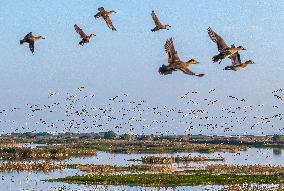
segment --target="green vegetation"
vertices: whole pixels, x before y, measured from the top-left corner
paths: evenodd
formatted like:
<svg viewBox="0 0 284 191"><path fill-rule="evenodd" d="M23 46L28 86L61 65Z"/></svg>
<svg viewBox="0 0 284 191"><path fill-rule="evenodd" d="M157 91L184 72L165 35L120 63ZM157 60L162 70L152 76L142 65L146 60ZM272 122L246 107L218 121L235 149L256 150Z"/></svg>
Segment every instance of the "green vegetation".
<svg viewBox="0 0 284 191"><path fill-rule="evenodd" d="M121 138L122 140L126 140L129 141L134 140L134 137L126 133L122 135Z"/></svg>
<svg viewBox="0 0 284 191"><path fill-rule="evenodd" d="M179 156L175 157L164 157L152 156L148 156L146 157L142 157L141 161L144 163L149 164L165 164L178 163L195 162L215 161L223 161L226 159L222 158L209 158L200 156L192 157L188 156L180 157Z"/></svg>
<svg viewBox="0 0 284 191"><path fill-rule="evenodd" d="M0 148L0 159L3 160L28 160L49 159L55 159L59 160L66 159L71 157L75 157L92 156L96 155L96 151L93 149L85 149L81 147L80 148L76 147L70 147L66 145L62 146L51 146L36 148L24 148L14 147Z"/></svg>
<svg viewBox="0 0 284 191"><path fill-rule="evenodd" d="M272 138L273 141L277 143L283 142L284 141L284 137L281 135L274 135Z"/></svg>
<svg viewBox="0 0 284 191"><path fill-rule="evenodd" d="M86 165L79 164L75 164L73 165L68 165L69 168L80 169L78 170L84 171L90 173L108 173L127 172L135 173L138 172L147 172L145 171L152 172L161 173L161 172L165 173L165 172L169 173L170 172L174 172L176 169L172 167L164 166L143 165L141 165L123 166L103 165L94 165L90 164Z"/></svg>
<svg viewBox="0 0 284 191"><path fill-rule="evenodd" d="M273 185L254 185L245 184L241 185L232 185L226 186L220 190L223 191L284 191L284 186L282 185L274 186L276 185L271 186Z"/></svg>
<svg viewBox="0 0 284 191"><path fill-rule="evenodd" d="M99 151L118 153L165 153L188 152L199 152L203 153L224 152L236 152L243 151L247 149L247 147L232 146L219 144L210 144L212 145L204 144L195 144L187 142L183 142L161 141L136 141L114 140L94 140L96 141L85 142L84 147L88 147L93 148Z"/></svg>
<svg viewBox="0 0 284 191"><path fill-rule="evenodd" d="M176 170L175 168L166 166L141 165L123 166L101 165L97 165L89 164L85 165L79 164L58 164L51 162L8 162L6 163L1 163L0 166L0 172L23 171L40 171L47 172L56 170L71 169L77 169L85 172L92 173L100 173L98 174L107 173L128 172L134 173L141 172L147 172L164 173L175 172Z"/></svg>
<svg viewBox="0 0 284 191"><path fill-rule="evenodd" d="M112 131L108 131L104 133L104 139L115 139L117 136L118 135L114 132Z"/></svg>
<svg viewBox="0 0 284 191"><path fill-rule="evenodd" d="M49 180L49 181L60 182L74 183L78 184L105 185L124 185L133 186L156 187L169 187L184 186L207 185L221 185L249 183L250 184L254 183L257 184L266 184L283 183L284 181L282 177L267 175L218 175L202 174L186 175L164 174L135 174L113 175L107 175L87 174L89 175L78 176L74 176L63 178Z"/></svg>
<svg viewBox="0 0 284 191"><path fill-rule="evenodd" d="M284 174L284 167L278 166L273 166L253 165L239 166L219 165L208 165L204 167L188 167L187 168L191 168L191 170L185 170L182 172L193 174L191 173L210 174L240 174L259 175L272 175L283 176ZM186 168L186 167L180 167L182 168Z"/></svg>
<svg viewBox="0 0 284 191"><path fill-rule="evenodd" d="M247 146L252 147L263 147L284 148L284 136L282 135L252 136L233 136L229 137L223 136L216 136L194 135L163 135L130 135L126 134L122 135L118 135L112 131L107 132L93 133L62 133L57 135L53 135L45 132L37 133L25 132L27 133L14 133L10 135L0 135L0 144L3 143L5 144L10 143L26 143L47 144L60 143L58 144L74 143L95 142L99 140L105 139L114 141L120 139L130 141L139 141L170 142L178 143L179 142L195 144L209 144L216 145L221 144L229 146L229 145L237 147ZM203 152L208 152L208 149L204 149Z"/></svg>

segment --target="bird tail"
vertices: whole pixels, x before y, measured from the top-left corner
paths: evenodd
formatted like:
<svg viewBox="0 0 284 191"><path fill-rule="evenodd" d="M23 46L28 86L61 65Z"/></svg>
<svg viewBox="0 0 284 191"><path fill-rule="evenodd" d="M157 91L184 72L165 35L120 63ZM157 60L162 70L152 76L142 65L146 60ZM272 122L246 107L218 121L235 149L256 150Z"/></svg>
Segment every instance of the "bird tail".
<svg viewBox="0 0 284 191"><path fill-rule="evenodd" d="M227 66L223 69L226 70L235 70L233 66Z"/></svg>
<svg viewBox="0 0 284 191"><path fill-rule="evenodd" d="M202 77L206 74L198 74L194 76L201 77Z"/></svg>
<svg viewBox="0 0 284 191"><path fill-rule="evenodd" d="M84 46L84 41L83 40L79 42L79 45Z"/></svg>
<svg viewBox="0 0 284 191"><path fill-rule="evenodd" d="M118 30L114 27L112 27L113 32L114 31L116 31Z"/></svg>
<svg viewBox="0 0 284 191"><path fill-rule="evenodd" d="M162 75L165 75L172 74L172 72L170 69L169 71L166 65L162 65L159 69L159 73Z"/></svg>
<svg viewBox="0 0 284 191"><path fill-rule="evenodd" d="M20 40L20 41L21 46L24 42L24 40Z"/></svg>
<svg viewBox="0 0 284 191"><path fill-rule="evenodd" d="M220 54L213 56L212 60L214 63L219 61L220 60L224 59L223 58L223 56L220 52Z"/></svg>
<svg viewBox="0 0 284 191"><path fill-rule="evenodd" d="M156 32L157 30L157 28L153 28L152 30L151 28L151 32Z"/></svg>

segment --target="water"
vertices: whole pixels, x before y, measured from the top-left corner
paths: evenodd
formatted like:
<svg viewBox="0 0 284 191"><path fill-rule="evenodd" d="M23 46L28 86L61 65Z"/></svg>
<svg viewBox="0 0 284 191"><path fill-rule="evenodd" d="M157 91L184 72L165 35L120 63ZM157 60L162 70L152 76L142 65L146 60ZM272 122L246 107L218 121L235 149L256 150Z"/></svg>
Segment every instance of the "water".
<svg viewBox="0 0 284 191"><path fill-rule="evenodd" d="M148 156L172 157L177 156L199 156L201 155L210 158L225 158L225 161L215 161L201 162L195 163L197 162L185 163L188 165L196 166L212 164L216 164L239 165L267 165L280 166L278 165L284 166L284 159L283 161L284 153L284 149L280 150L281 151L275 154L275 149L263 149L251 148L246 151L243 151L235 153L224 153L218 152L210 154L190 153L185 153L163 154L117 154L101 152L98 152L97 156L90 157L84 158L72 158L64 161L69 164L74 164L78 163L83 164L94 164L98 165L105 164L123 166L138 164L142 163L138 161L128 161L131 159L141 159L141 157ZM176 165L185 165L183 164L173 164Z"/></svg>
<svg viewBox="0 0 284 191"><path fill-rule="evenodd" d="M153 191L180 191L189 190L193 191L218 190L219 186L204 186L188 187L166 188L146 188L140 187L118 186L91 186L60 183L53 183L42 181L47 179L63 177L79 174L85 174L77 170L65 169L67 170L57 171L46 173L22 172L0 173L0 190L3 191L44 191L48 190L53 191L76 191L85 190L96 191L100 190L119 191L134 191L138 190ZM213 158L220 157L225 158L225 161L210 162L188 163L185 165L192 166L214 164L243 165L265 165L284 166L284 162L283 158L284 154L284 150L266 149L260 149L252 148L245 151L234 153L214 153L210 154L188 153L162 154L154 154L157 156L196 156L200 155ZM130 159L139 159L144 156L154 155L152 154L114 154L102 152L98 152L97 156L82 158L73 158L63 161L64 163L73 164L77 163L86 164L104 164L124 166L142 163L138 161L127 161ZM186 164L172 164L175 166L181 167Z"/></svg>

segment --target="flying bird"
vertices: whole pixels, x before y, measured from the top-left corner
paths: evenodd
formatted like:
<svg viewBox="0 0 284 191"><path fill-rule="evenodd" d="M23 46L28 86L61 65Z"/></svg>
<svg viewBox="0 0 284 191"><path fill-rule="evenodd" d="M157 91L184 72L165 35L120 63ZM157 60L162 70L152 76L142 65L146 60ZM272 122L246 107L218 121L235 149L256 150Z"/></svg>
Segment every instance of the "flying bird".
<svg viewBox="0 0 284 191"><path fill-rule="evenodd" d="M21 46L23 43L28 43L29 45L30 50L33 54L34 52L34 42L38 40L45 39L44 37L40 36L33 36L32 32L29 33L21 40L20 41Z"/></svg>
<svg viewBox="0 0 284 191"><path fill-rule="evenodd" d="M82 29L75 24L74 26L75 30L80 36L82 39L79 43L79 45L84 46L85 43L89 43L90 39L94 36L97 36L94 34L86 35Z"/></svg>
<svg viewBox="0 0 284 191"><path fill-rule="evenodd" d="M172 74L173 71L181 70L184 74L196 76L201 77L205 75L203 74L196 74L193 72L189 70L189 66L193 64L198 64L199 62L195 61L197 60L192 59L186 62L181 61L174 47L173 40L172 38L171 38L167 40L165 44L165 50L168 55L168 61L169 65L162 65L159 69L159 73L163 75Z"/></svg>
<svg viewBox="0 0 284 191"><path fill-rule="evenodd" d="M242 69L246 67L250 64L256 64L251 60L245 61L243 64L241 61L240 55L238 52L233 55L231 56L230 57L232 64L231 66L227 66L223 69L226 70L230 70L237 71ZM234 47L234 45L231 46Z"/></svg>
<svg viewBox="0 0 284 191"><path fill-rule="evenodd" d="M154 11L152 11L151 15L153 20L155 24L155 28L151 29L152 32L155 32L159 30L164 29L169 30L169 26L170 28L171 26L167 24L165 25L161 24L161 23L158 18Z"/></svg>
<svg viewBox="0 0 284 191"><path fill-rule="evenodd" d="M209 27L207 30L208 30L208 34L212 41L216 43L219 53L218 55L213 56L212 61L214 62L218 62L219 60L219 64L221 63L223 59L228 58L233 55L237 53L242 50L247 50L241 46L236 47L234 46L229 47L222 38Z"/></svg>
<svg viewBox="0 0 284 191"><path fill-rule="evenodd" d="M108 12L109 11L105 11L104 7L102 7L98 8L98 10L99 11L95 16L94 14L95 19L97 19L101 17L104 19L107 25L111 30L116 31L116 28L114 27L112 22L109 16L113 13L117 13L114 11L113 10Z"/></svg>

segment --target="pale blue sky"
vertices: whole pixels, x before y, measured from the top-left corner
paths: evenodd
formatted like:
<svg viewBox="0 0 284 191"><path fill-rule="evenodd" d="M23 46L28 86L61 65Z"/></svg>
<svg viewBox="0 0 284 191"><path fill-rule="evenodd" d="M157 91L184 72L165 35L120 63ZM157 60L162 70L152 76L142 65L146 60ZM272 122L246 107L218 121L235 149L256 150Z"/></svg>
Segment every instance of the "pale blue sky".
<svg viewBox="0 0 284 191"><path fill-rule="evenodd" d="M134 98L145 99L156 105L167 103L171 105L179 104L179 96L187 92L196 90L205 91L215 88L224 95L234 95L250 99L252 103L271 103L273 99L270 91L283 87L284 74L284 1L230 0L213 1L209 0L180 0L176 1L166 0L105 0L101 1L87 0L50 1L40 0L1 0L0 5L0 65L1 69L0 82L0 106L7 108L27 103L42 102L46 99L48 92L69 92L81 86L89 87L90 95L93 91L98 97L111 97L117 94L127 93ZM221 65L213 64L211 60L212 56L217 53L216 45L209 39L206 29L210 26L221 35L227 43L244 46L248 50L241 54L243 60L253 59L257 64L242 71L236 72L226 72L222 70L224 66L230 64L228 60ZM207 74L204 78L188 77L179 72L166 76L160 76L157 71L160 65L168 63L164 48L165 39L173 36L176 48L181 58L185 60L196 58L202 64L191 67L193 72ZM114 24L118 31L114 32L108 29L102 20L95 20L93 16L101 5L108 10L116 10L117 14L111 16ZM36 35L44 35L47 39L36 43L35 55L31 54L26 45L20 47L19 40L31 31ZM98 35L83 47L78 47L79 37L72 28L75 23L89 34L94 32ZM155 26L150 15L151 10L155 10L161 22L172 25L171 30L153 33L149 30Z"/></svg>

